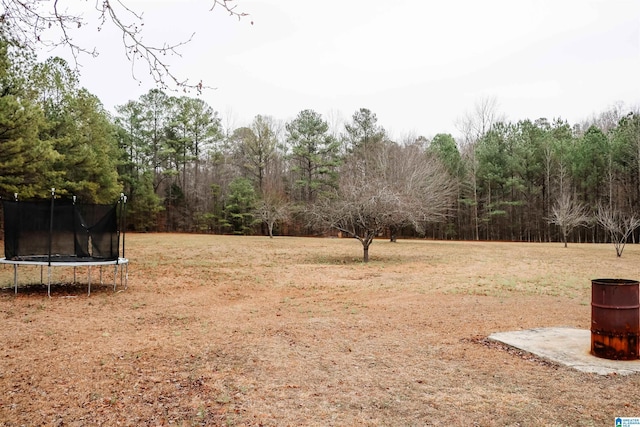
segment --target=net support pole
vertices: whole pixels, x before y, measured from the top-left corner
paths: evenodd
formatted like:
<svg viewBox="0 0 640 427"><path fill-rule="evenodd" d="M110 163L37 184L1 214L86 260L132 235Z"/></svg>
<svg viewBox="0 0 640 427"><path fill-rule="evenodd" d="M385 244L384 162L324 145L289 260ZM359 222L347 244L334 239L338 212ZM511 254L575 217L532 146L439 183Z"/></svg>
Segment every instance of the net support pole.
<svg viewBox="0 0 640 427"><path fill-rule="evenodd" d="M48 265L51 266L52 244L53 225L54 219L54 206L55 192L55 188L51 188L51 194L50 217L50 223L48 241Z"/></svg>
<svg viewBox="0 0 640 427"><path fill-rule="evenodd" d="M126 226L126 210L127 196L123 194L121 196L123 201L121 219L122 217L121 223L121 227L120 227L122 235L122 258L126 258L125 252L125 248Z"/></svg>
<svg viewBox="0 0 640 427"><path fill-rule="evenodd" d="M50 219L49 237L48 246L48 296L51 297L50 293L51 279L51 266L52 244L53 227L54 217L54 208L55 192L55 188L51 188L51 196Z"/></svg>
<svg viewBox="0 0 640 427"><path fill-rule="evenodd" d="M122 259L126 259L125 245L126 229L126 212L127 196L123 193L121 193L121 199L122 203L121 210L121 214L120 231L122 238ZM121 287L123 284L123 276L124 278L124 290L126 290L128 286L128 262L126 262L120 266L120 277ZM116 267L116 276L117 274L117 265ZM115 289L115 280L114 282L114 291Z"/></svg>
<svg viewBox="0 0 640 427"><path fill-rule="evenodd" d="M76 221L77 216L76 213L76 195L73 195L72 198L72 216L73 220L72 223L73 223L72 228L73 236L74 254L78 255L78 242L77 235L78 233Z"/></svg>
<svg viewBox="0 0 640 427"><path fill-rule="evenodd" d="M17 296L18 284L18 274L17 269L18 265L16 264L14 264L14 285L15 293ZM14 193L14 198L15 202L18 202L18 192ZM4 226L6 227L6 223Z"/></svg>

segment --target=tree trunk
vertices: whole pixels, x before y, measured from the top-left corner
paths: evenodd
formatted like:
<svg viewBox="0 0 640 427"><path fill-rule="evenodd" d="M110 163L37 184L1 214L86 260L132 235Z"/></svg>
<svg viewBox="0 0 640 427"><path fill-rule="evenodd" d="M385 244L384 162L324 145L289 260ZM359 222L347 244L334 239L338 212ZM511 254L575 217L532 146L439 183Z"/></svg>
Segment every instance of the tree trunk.
<svg viewBox="0 0 640 427"><path fill-rule="evenodd" d="M367 235L361 240L363 247L363 262L367 263L369 260L369 247L372 242L375 235L376 234L372 232L370 236L368 232Z"/></svg>

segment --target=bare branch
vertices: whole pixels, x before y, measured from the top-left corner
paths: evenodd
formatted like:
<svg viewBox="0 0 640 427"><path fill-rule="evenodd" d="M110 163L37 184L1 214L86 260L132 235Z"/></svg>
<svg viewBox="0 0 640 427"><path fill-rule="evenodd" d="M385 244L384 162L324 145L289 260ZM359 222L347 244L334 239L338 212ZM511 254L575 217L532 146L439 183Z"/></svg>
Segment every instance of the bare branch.
<svg viewBox="0 0 640 427"><path fill-rule="evenodd" d="M31 50L35 50L41 47L52 49L58 47L67 47L74 59L76 70L80 65L80 55L85 54L95 57L99 53L93 48L87 48L73 39L73 32L86 25L86 18L79 13L73 13L62 7L59 0L54 0L53 3L39 0L0 0L2 11L0 15L0 23L4 32L13 42ZM99 14L98 32L106 25L113 24L121 33L125 55L131 64L133 79L140 81L133 72L136 62L141 61L147 65L151 78L164 89L174 86L184 91L195 90L199 93L205 87L202 82L192 83L187 79L179 79L171 70L164 57L171 56L181 56L179 49L191 41L194 33L186 40L174 43L165 43L160 46L154 46L146 43L143 39L144 20L142 15L129 8L123 0L95 0L95 8ZM237 11L235 0L214 0L210 10L220 7L239 19L248 14Z"/></svg>
<svg viewBox="0 0 640 427"><path fill-rule="evenodd" d="M248 14L243 12L236 12L237 4L233 4L234 0L215 0L210 10L211 12L217 7L221 7L227 11L231 16L235 16L239 20L243 17L248 16Z"/></svg>
<svg viewBox="0 0 640 427"><path fill-rule="evenodd" d="M551 217L548 219L549 223L557 225L561 228L563 238L564 246L567 247L567 241L569 233L575 228L583 225L589 222L590 218L584 205L574 200L567 191L563 191L552 208Z"/></svg>
<svg viewBox="0 0 640 427"><path fill-rule="evenodd" d="M134 79L138 80L133 73L133 68L137 60L141 60L147 63L149 67L149 72L155 82L163 88L168 88L167 78L177 86L185 89L189 88L196 89L199 93L202 89L202 82L195 85L190 84L187 78L181 81L170 71L169 66L161 57L168 55L181 56L178 49L191 41L195 32L187 40L173 44L165 44L160 47L156 47L145 44L142 40L142 16L136 14L119 1L117 3L123 6L125 10L138 19L140 23L125 24L114 10L108 0L104 0L102 4L101 17L103 24L108 19L122 32L122 42L125 48L125 52L127 59L132 63L132 72Z"/></svg>
<svg viewBox="0 0 640 427"><path fill-rule="evenodd" d="M13 41L23 47L33 50L40 46L50 49L60 46L67 46L76 61L80 53L84 53L94 56L98 55L94 50L89 50L75 43L70 34L73 29L80 28L84 22L81 16L70 13L65 9L59 7L58 0L54 1L51 11L46 8L45 2L33 0L1 0L3 10L0 19L4 30ZM45 33L57 30L59 34L57 38L46 37Z"/></svg>
<svg viewBox="0 0 640 427"><path fill-rule="evenodd" d="M596 213L596 219L600 225L606 229L609 233L611 240L615 247L617 256L621 257L628 238L634 230L640 226L640 218L635 213L625 214L618 209L606 207L600 205Z"/></svg>
<svg viewBox="0 0 640 427"><path fill-rule="evenodd" d="M279 195L271 194L263 197L258 206L255 210L255 214L267 225L268 229L269 237L273 239L273 231L275 224L288 220L291 210L291 205L287 202L285 198Z"/></svg>

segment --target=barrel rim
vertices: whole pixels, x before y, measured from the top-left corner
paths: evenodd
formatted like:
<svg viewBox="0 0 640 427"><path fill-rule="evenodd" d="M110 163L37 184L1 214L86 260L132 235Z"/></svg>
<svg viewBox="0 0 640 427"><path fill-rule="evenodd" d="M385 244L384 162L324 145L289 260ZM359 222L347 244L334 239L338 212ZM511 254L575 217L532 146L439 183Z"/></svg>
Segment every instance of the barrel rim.
<svg viewBox="0 0 640 427"><path fill-rule="evenodd" d="M592 284L605 285L623 285L621 286L630 285L637 285L640 283L638 280L626 279L603 278L601 279L592 279Z"/></svg>

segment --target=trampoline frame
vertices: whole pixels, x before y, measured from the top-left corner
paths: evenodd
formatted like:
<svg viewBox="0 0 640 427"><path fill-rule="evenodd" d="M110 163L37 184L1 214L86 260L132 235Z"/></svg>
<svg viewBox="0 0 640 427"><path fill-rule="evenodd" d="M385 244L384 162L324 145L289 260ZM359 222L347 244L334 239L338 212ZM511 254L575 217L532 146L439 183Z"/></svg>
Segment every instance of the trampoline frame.
<svg viewBox="0 0 640 427"><path fill-rule="evenodd" d="M129 260L126 258L118 258L117 260L99 261L65 262L45 261L9 260L4 257L0 259L0 264L9 264L14 266L14 283L15 295L18 291L18 266L22 265L41 266L41 284L43 281L43 269L46 265L48 269L47 295L51 297L51 267L74 267L74 284L76 281L76 267L88 267L88 297L91 293L91 266L100 266L100 282L102 285L102 268L107 265L114 265L114 277L113 290L116 291L117 285L118 270L120 270L120 285L124 285L124 289L127 290L128 280L128 266Z"/></svg>

